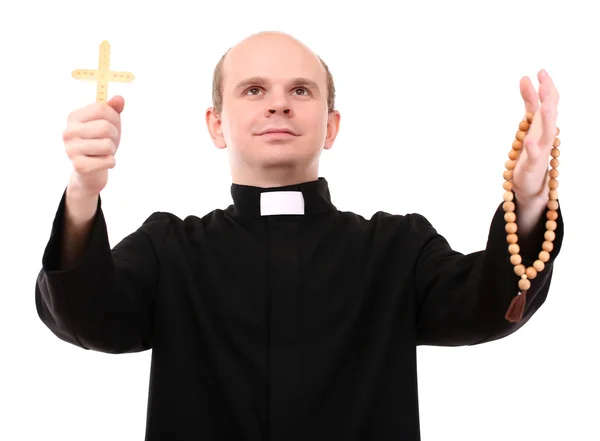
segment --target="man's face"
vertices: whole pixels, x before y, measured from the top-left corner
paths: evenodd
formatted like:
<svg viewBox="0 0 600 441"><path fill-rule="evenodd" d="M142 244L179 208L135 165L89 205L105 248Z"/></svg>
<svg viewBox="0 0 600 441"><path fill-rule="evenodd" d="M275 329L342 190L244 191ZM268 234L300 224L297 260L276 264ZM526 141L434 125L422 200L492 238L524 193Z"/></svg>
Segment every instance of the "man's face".
<svg viewBox="0 0 600 441"><path fill-rule="evenodd" d="M339 114L328 112L326 72L316 55L295 40L279 35L260 35L242 42L228 53L223 65L223 107L221 115L213 118L212 133L220 132L221 136L213 137L218 148L228 148L233 167L253 168L255 173L270 168L296 168L310 167L316 164L323 148L330 148L337 133Z"/></svg>

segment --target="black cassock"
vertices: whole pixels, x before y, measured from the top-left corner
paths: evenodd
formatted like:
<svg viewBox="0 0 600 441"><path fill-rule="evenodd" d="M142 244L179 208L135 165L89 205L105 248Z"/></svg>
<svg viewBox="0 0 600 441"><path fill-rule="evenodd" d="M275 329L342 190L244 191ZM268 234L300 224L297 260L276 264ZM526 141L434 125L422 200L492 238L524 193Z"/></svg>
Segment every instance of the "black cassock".
<svg viewBox="0 0 600 441"><path fill-rule="evenodd" d="M60 271L59 257L66 193L60 201L36 286L36 303L40 318L58 338L80 347L110 354L152 350L146 441L212 440L329 441L388 440L419 441L416 345L456 346L481 344L507 336L523 325L545 301L550 287L553 264L563 240L563 222L560 210L553 251L544 271L532 281L522 322L509 323L504 316L517 290L518 279L509 260L502 202L493 216L485 250L465 255L455 251L421 214L393 215L378 211L370 220L353 213L338 211L332 203L326 179L296 185L266 189L232 184L233 205L224 210L216 210L203 217L189 216L183 220L169 213L157 212L111 250L100 199L89 244L77 267ZM541 250L545 219L541 219L536 250ZM538 251L522 257L530 266ZM100 414L101 424L111 424Z"/></svg>

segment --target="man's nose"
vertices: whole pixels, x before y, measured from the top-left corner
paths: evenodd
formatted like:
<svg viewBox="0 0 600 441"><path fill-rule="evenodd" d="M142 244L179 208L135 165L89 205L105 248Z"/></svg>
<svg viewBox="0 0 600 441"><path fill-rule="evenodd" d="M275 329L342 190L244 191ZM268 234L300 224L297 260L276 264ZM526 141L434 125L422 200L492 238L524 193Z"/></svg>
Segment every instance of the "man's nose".
<svg viewBox="0 0 600 441"><path fill-rule="evenodd" d="M289 100L289 96L283 91L273 91L270 96L267 104L268 114L271 115L279 113L289 116L291 113L291 106Z"/></svg>
<svg viewBox="0 0 600 441"><path fill-rule="evenodd" d="M291 111L291 109L285 107L281 110L278 108L273 108L269 109L269 113L271 114L275 114L276 112L280 111L285 114L289 114Z"/></svg>

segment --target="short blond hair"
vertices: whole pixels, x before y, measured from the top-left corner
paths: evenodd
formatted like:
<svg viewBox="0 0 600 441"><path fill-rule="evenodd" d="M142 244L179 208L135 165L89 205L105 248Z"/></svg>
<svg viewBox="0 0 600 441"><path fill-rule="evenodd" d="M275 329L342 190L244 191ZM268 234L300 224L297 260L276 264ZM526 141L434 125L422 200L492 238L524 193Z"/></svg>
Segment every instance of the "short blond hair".
<svg viewBox="0 0 600 441"><path fill-rule="evenodd" d="M220 113L222 111L223 99L223 65L226 55L230 52L230 48L220 59L215 67L213 74L212 101L212 105L216 113ZM325 70L327 83L327 98L328 112L333 112L335 109L335 87L333 77L327 64L318 56L317 56Z"/></svg>

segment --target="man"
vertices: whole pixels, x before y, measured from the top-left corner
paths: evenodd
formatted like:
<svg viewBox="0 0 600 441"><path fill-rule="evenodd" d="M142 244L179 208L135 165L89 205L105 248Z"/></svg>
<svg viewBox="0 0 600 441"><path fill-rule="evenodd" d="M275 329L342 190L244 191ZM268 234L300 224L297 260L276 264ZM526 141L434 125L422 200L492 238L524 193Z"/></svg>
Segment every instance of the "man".
<svg viewBox="0 0 600 441"><path fill-rule="evenodd" d="M259 33L248 38L231 49L215 69L214 106L207 111L206 122L214 144L230 153L233 205L200 218L191 216L182 220L169 213L154 212L141 227L110 250L99 194L106 184L120 139L123 100L117 96L106 105L94 104L71 114L64 136L67 151L75 170L60 202L37 282L36 301L40 318L59 338L85 349L115 353L153 350L146 434L147 441L166 440L402 440L420 440L417 392L416 345L472 345L492 341L513 333L529 319L547 298L554 262L562 243L563 225L559 217L555 246L545 270L532 281L523 320L513 324L504 317L519 282L509 261L502 204L492 218L486 249L467 255L454 251L421 214L395 215L378 212L369 221L356 214L338 211L331 201L327 181L317 176L321 150L331 148L338 132L341 116L334 106L334 84L326 65L301 43L282 33ZM547 75L540 85L541 109L531 82L521 83L527 109L543 113L530 129L529 156L514 179L519 213L519 235L524 260L531 262L544 240L544 160L532 149L544 147L555 123L556 91Z"/></svg>

